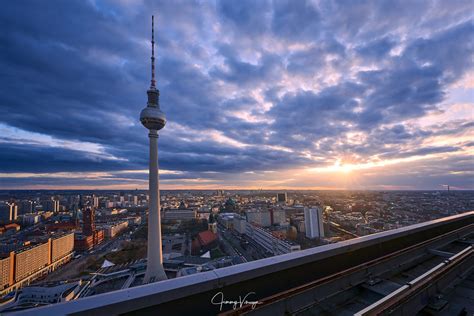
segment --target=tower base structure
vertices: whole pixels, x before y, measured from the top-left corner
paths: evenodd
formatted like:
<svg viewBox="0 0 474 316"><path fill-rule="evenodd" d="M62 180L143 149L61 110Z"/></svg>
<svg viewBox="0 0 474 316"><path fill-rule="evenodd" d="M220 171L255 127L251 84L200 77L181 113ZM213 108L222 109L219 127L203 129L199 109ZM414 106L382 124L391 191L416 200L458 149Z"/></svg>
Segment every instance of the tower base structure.
<svg viewBox="0 0 474 316"><path fill-rule="evenodd" d="M156 282L168 279L166 274L162 265L158 266L156 266L148 268L148 266L143 280L143 284L147 284Z"/></svg>

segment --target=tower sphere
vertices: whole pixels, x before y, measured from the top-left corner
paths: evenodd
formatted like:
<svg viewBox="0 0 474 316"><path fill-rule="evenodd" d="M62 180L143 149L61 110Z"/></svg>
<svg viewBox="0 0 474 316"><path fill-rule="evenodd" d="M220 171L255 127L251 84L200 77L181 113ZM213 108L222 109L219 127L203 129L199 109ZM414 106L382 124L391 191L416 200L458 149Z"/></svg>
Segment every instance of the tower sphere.
<svg viewBox="0 0 474 316"><path fill-rule="evenodd" d="M160 130L164 127L166 123L166 119L165 115L159 108L151 106L148 106L141 111L140 116L140 120L141 122L145 127L146 128L150 130Z"/></svg>

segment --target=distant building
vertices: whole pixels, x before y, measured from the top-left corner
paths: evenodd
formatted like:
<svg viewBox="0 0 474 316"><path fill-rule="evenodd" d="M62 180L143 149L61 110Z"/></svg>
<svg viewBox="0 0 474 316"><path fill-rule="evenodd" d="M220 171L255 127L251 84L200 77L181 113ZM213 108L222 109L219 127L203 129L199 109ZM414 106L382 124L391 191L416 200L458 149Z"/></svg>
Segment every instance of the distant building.
<svg viewBox="0 0 474 316"><path fill-rule="evenodd" d="M92 235L86 236L82 234L75 234L74 246L74 250L80 252L89 250L103 242L105 236L104 231L105 230L95 230Z"/></svg>
<svg viewBox="0 0 474 316"><path fill-rule="evenodd" d="M60 208L59 201L55 199L48 199L50 200L45 200L41 202L43 212L44 211L50 211L55 213L59 212Z"/></svg>
<svg viewBox="0 0 474 316"><path fill-rule="evenodd" d="M139 216L135 216L133 217L129 217L127 218L129 226L131 226L140 225L142 221L142 218Z"/></svg>
<svg viewBox="0 0 474 316"><path fill-rule="evenodd" d="M245 234L246 230L247 221L244 217L239 215L235 215L233 218L233 228L240 234Z"/></svg>
<svg viewBox="0 0 474 316"><path fill-rule="evenodd" d="M257 226L246 221L245 226L245 234L252 239L269 253L273 255L279 255L301 250L301 246L297 244L283 238L279 238L277 234L266 228Z"/></svg>
<svg viewBox="0 0 474 316"><path fill-rule="evenodd" d="M83 234L86 236L91 236L95 230L95 210L92 208L88 208L83 211Z"/></svg>
<svg viewBox="0 0 474 316"><path fill-rule="evenodd" d="M47 231L63 231L74 230L78 228L78 220L75 220L71 218L67 221L63 221L50 224L49 223L46 227Z"/></svg>
<svg viewBox="0 0 474 316"><path fill-rule="evenodd" d="M237 208L236 202L231 198L228 198L224 204L221 208L221 212L235 212Z"/></svg>
<svg viewBox="0 0 474 316"><path fill-rule="evenodd" d="M33 212L33 202L28 200L23 200L25 201L20 201L18 204L19 210L18 208L19 215L29 214Z"/></svg>
<svg viewBox="0 0 474 316"><path fill-rule="evenodd" d="M10 235L14 234L18 231L19 231L21 227L17 224L15 223L11 223L0 227L0 235L4 234L6 235Z"/></svg>
<svg viewBox="0 0 474 316"><path fill-rule="evenodd" d="M287 193L285 192L281 193L277 193L277 202L280 203L286 203L287 201Z"/></svg>
<svg viewBox="0 0 474 316"><path fill-rule="evenodd" d="M256 209L258 210L250 210L246 211L246 214L248 222L254 223L258 225L266 227L274 225L283 225L286 221L286 215L285 210L279 209L274 209L262 210Z"/></svg>
<svg viewBox="0 0 474 316"><path fill-rule="evenodd" d="M123 221L111 224L104 226L105 237L109 238L113 238L118 234L124 230L128 228L128 221L124 220L126 221Z"/></svg>
<svg viewBox="0 0 474 316"><path fill-rule="evenodd" d="M183 208L179 208L177 209L166 209L163 213L163 220L176 220L187 221L192 220L197 218L197 211L193 209Z"/></svg>
<svg viewBox="0 0 474 316"><path fill-rule="evenodd" d="M323 221L322 208L319 206L309 208L307 206L304 210L305 229L306 237L311 239L318 238L324 238L324 225Z"/></svg>
<svg viewBox="0 0 474 316"><path fill-rule="evenodd" d="M233 218L238 214L232 213L220 213L217 218L220 224L221 224L227 229L232 229L233 227Z"/></svg>
<svg viewBox="0 0 474 316"><path fill-rule="evenodd" d="M217 224L216 219L214 214L213 214L209 216L208 225L208 230L214 232L212 233L217 234Z"/></svg>
<svg viewBox="0 0 474 316"><path fill-rule="evenodd" d="M17 219L18 213L18 206L14 203L6 203L6 202L0 204L0 220L7 222L15 221Z"/></svg>
<svg viewBox="0 0 474 316"><path fill-rule="evenodd" d="M98 208L99 206L99 197L98 197L94 195L93 196L93 206L94 208Z"/></svg>
<svg viewBox="0 0 474 316"><path fill-rule="evenodd" d="M104 239L105 234L104 230L97 230L95 224L95 209L92 207L87 207L83 212L83 221L82 234L75 234L74 249L77 251L86 251L91 249L95 246L101 243Z"/></svg>

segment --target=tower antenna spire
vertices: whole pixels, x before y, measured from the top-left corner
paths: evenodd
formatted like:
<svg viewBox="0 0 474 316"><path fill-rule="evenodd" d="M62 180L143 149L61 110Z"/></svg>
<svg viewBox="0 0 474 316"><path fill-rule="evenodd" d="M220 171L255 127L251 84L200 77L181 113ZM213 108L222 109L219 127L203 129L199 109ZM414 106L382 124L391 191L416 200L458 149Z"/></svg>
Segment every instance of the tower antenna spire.
<svg viewBox="0 0 474 316"><path fill-rule="evenodd" d="M155 43L154 38L154 15L152 15L152 37L151 41L152 47L151 66L151 76L152 74L151 81L151 87L154 88L156 87L155 84L156 83L155 78L155 66L154 47Z"/></svg>

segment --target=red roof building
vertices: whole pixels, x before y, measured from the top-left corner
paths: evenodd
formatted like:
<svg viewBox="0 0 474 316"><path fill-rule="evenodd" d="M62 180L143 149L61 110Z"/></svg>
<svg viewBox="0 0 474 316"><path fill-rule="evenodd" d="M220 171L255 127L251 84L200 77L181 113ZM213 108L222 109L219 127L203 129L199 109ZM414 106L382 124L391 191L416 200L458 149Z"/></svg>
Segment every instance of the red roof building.
<svg viewBox="0 0 474 316"><path fill-rule="evenodd" d="M216 247L217 245L217 234L216 234L209 230L207 230L199 233L196 238L192 243L192 254L194 255L198 255L203 252L207 251Z"/></svg>

